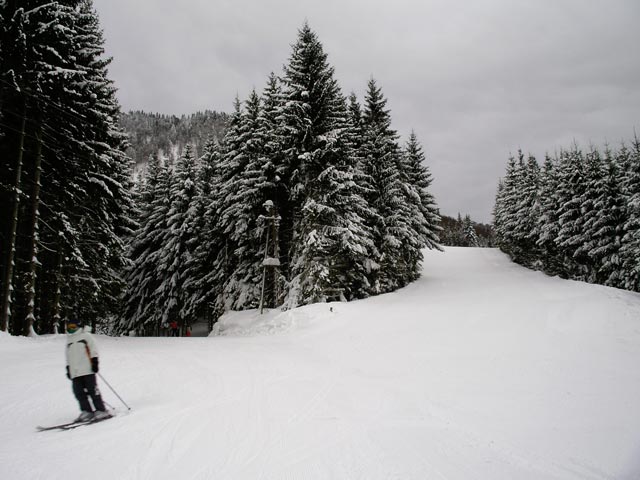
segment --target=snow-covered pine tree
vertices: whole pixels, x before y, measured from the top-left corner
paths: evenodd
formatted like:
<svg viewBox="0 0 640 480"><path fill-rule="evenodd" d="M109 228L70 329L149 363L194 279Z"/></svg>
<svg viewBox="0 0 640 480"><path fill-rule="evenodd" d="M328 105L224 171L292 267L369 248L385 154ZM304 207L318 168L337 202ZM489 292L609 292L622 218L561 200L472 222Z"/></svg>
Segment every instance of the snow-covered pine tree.
<svg viewBox="0 0 640 480"><path fill-rule="evenodd" d="M213 293L217 290L206 281L212 277L211 265L220 246L220 239L216 237L215 219L218 217L207 215L211 205L214 200L213 196L219 173L220 153L218 144L214 137L210 136L205 143L203 149L204 151L197 164L197 181L196 196L193 201L196 214L193 227L194 236L189 240L189 247L193 253L188 264L184 275L185 281L183 285L186 295L183 307L184 316L191 319L202 317L206 318L212 328L213 314L212 305L216 297Z"/></svg>
<svg viewBox="0 0 640 480"><path fill-rule="evenodd" d="M621 189L622 181L621 167L614 153L607 147L604 154L601 180L597 186L597 194L594 205L594 211L599 212L594 221L590 226L593 234L586 233L594 240L594 247L588 254L594 263L594 270L591 280L596 283L616 287L624 286L622 264L620 257L620 248L624 232L624 226L627 216L626 207Z"/></svg>
<svg viewBox="0 0 640 480"><path fill-rule="evenodd" d="M469 214L466 214L463 220L463 231L467 246L472 247L479 247L480 244L479 239L474 227L473 223Z"/></svg>
<svg viewBox="0 0 640 480"><path fill-rule="evenodd" d="M41 321L34 326L37 332L53 331L53 319L62 310L94 323L115 310L122 285L117 271L121 268L123 245L119 237L131 226L127 218L130 207L127 184L129 165L122 152L126 144L116 125L118 110L115 93L106 71L108 60L103 59L103 40L91 2L87 0L67 3L37 1L1 2L0 7L3 29L3 45L13 46L2 50L2 107L3 123L8 126L2 139L3 158L11 158L8 171L16 172L16 155L21 129L14 126L25 122L24 172L29 174L22 181L32 185L42 179L41 189L29 192L30 214L20 217L21 242L17 245L16 275L28 275L27 290L15 290L13 332L29 333L35 316L26 312L36 312ZM11 278L3 286L16 282ZM45 243L46 249L37 248Z"/></svg>
<svg viewBox="0 0 640 480"><path fill-rule="evenodd" d="M78 220L82 227L80 245L83 260L90 267L81 273L89 274L90 278L80 280L76 293L82 295L78 305L86 311L85 321L91 320L95 326L98 321L102 321L119 309L120 295L124 287L121 274L124 265L124 236L130 233L132 209L130 194L131 163L124 153L127 146L126 137L117 124L120 110L116 97L116 89L106 75L110 59L104 57L104 41L96 13L91 0L79 1L75 8L77 37L74 42L76 67L84 73L70 84L76 100L73 106L84 118L80 140L86 151L79 174L81 188L80 207L76 204Z"/></svg>
<svg viewBox="0 0 640 480"><path fill-rule="evenodd" d="M162 312L162 322L172 319L177 320L183 327L193 320L185 314L189 309L189 291L185 288L186 276L193 254L194 246L192 240L196 237L194 228L197 224L196 219L198 213L196 199L198 195L197 168L195 155L191 145L187 145L175 165L170 190L170 205L167 218L167 229L159 259L159 273L162 279L162 283L156 290L156 307L158 312Z"/></svg>
<svg viewBox="0 0 640 480"><path fill-rule="evenodd" d="M519 206L526 205L528 177L524 163L510 158L505 179L500 182L494 210L496 235L501 248L512 256L523 246L526 222L511 221L515 217L525 218L525 211L533 211L533 231L531 235L539 249L538 259L533 266L553 275L638 291L638 278L640 271L638 262L640 222L636 220L636 194L640 187L640 176L636 173L640 148L637 138L631 151L624 144L616 153L607 146L603 155L594 146L585 156L575 144L571 150L562 150L554 160L547 156L537 189L537 199L531 208L513 208L514 203L512 192L519 192Z"/></svg>
<svg viewBox="0 0 640 480"><path fill-rule="evenodd" d="M124 275L127 287L123 299L124 306L116 328L118 332L125 333L135 329L138 333L158 334L162 321L162 312L158 307L159 303L165 300L159 297L158 290L163 280L160 274L160 258L168 230L167 222L170 205L171 174L165 161L162 165L156 154L149 158L144 182L141 187L139 210L138 229L133 233L127 252L129 263Z"/></svg>
<svg viewBox="0 0 640 480"><path fill-rule="evenodd" d="M432 182L432 176L426 164L425 156L421 145L417 138L416 134L412 130L404 150L405 170L409 185L413 187L418 195L415 198L420 214L417 219L417 223L414 227L417 231L422 233L425 247L431 249L442 250L438 234L442 230L440 226L440 218L434 196L430 193L430 189Z"/></svg>
<svg viewBox="0 0 640 480"><path fill-rule="evenodd" d="M557 193L558 187L557 169L556 164L550 156L546 155L540 177L539 198L535 208L535 214L536 220L534 228L534 237L537 238L536 242L540 252L540 266L542 270L552 275L565 275L561 256L560 256L556 242L559 229L559 224L557 213L559 209Z"/></svg>
<svg viewBox="0 0 640 480"><path fill-rule="evenodd" d="M233 270L225 282L223 290L224 309L242 310L248 308L257 308L260 304L263 269L262 263L265 257L264 246L265 237L270 234L269 225L263 218L266 213L264 207L268 193L273 192L274 184L268 181L265 174L266 158L263 154L265 146L264 130L260 129L261 115L261 101L254 89L247 100L242 114L238 137L239 149L234 159L237 163L230 182L225 183L223 209L221 213L220 226L233 250Z"/></svg>
<svg viewBox="0 0 640 480"><path fill-rule="evenodd" d="M202 265L206 265L209 270L201 280L208 303L212 308L212 315L215 319L224 313L224 307L223 286L235 268L234 261L234 248L225 229L229 226L228 222L222 222L222 214L228 206L227 197L233 186L234 179L240 170L240 166L242 144L240 139L242 126L242 104L237 96L233 104L233 111L229 117L229 122L224 136L216 153L217 161L212 186L211 196L205 214L207 224L203 233L206 242L196 248L197 261Z"/></svg>
<svg viewBox="0 0 640 480"><path fill-rule="evenodd" d="M381 223L382 219L373 205L369 203L375 192L374 180L369 173L365 159L366 154L365 150L366 132L363 116L362 108L354 92L348 97L348 107L349 127L347 133L355 158L354 180L360 191L360 195L365 198L366 210L360 213L369 229L371 237L374 237L375 226ZM370 255L365 266L368 280L367 287L359 296L367 296L378 291L374 280L380 267L380 254L375 243L371 249Z"/></svg>
<svg viewBox="0 0 640 480"><path fill-rule="evenodd" d="M496 234L496 242L500 249L514 258L514 250L515 238L513 233L518 220L517 214L518 196L522 166L512 155L508 160L505 175L501 182L496 199L496 206L494 210L494 222Z"/></svg>
<svg viewBox="0 0 640 480"><path fill-rule="evenodd" d="M348 98L348 111L351 124L351 130L353 137L352 141L357 152L358 153L361 149L364 139L364 129L362 113L362 108L355 93L351 92Z"/></svg>
<svg viewBox="0 0 640 480"><path fill-rule="evenodd" d="M289 208L280 209L283 220L283 229L291 228L292 234L289 250L290 276L288 307L321 301L331 296L353 297L367 282L365 272L372 242L360 213L366 210L367 206L354 181L354 170L358 167L347 137L348 121L345 102L321 44L306 22L300 31L282 79L283 89L283 102L280 120L283 142L284 175L289 186Z"/></svg>
<svg viewBox="0 0 640 480"><path fill-rule="evenodd" d="M422 257L423 237L413 228L411 215L415 213L407 199L405 177L397 134L391 127L391 118L386 106L386 100L373 78L369 80L363 117L365 129L365 141L363 145L363 155L365 171L372 179L373 190L367 194L367 202L379 214L379 222L373 226L374 232L374 242L380 255L379 270L373 272L372 285L376 293L392 291L416 279L419 275L419 267Z"/></svg>
<svg viewBox="0 0 640 480"><path fill-rule="evenodd" d="M283 142L281 135L282 131L278 124L282 108L282 94L280 82L273 71L269 76L261 98L262 104L260 111L257 135L262 141L262 149L260 161L264 175L265 185L261 187L265 199L273 202L273 209L272 213L276 218L273 224L267 220L263 220L267 225L271 224L271 228L275 228L275 234L277 238L277 244L270 255L277 253L277 262L280 266L276 268L267 268L265 272L263 307L275 307L282 305L287 291L287 266L284 261L288 247L290 232L283 231L280 227L281 216L280 211L288 205L288 186L283 182L287 174L282 152Z"/></svg>
<svg viewBox="0 0 640 480"><path fill-rule="evenodd" d="M596 207L597 198L600 196L603 185L604 176L603 163L600 153L594 146L584 157L584 175L583 179L584 185L581 199L580 199L582 219L581 218L584 234L584 240L576 247L574 258L578 259L584 268L585 273L584 280L591 282L596 282L597 272L599 268L597 260L590 255L595 248L597 241L595 237L596 231L595 224L602 213Z"/></svg>
<svg viewBox="0 0 640 480"><path fill-rule="evenodd" d="M493 228L495 233L496 243L500 248L503 241L504 232L503 231L503 227L505 219L505 190L504 179L500 178L498 181L494 205L492 212L493 218ZM448 245L455 245L451 238L447 244Z"/></svg>
<svg viewBox="0 0 640 480"><path fill-rule="evenodd" d="M353 130L353 117L347 109L344 98L340 105L345 122L341 128L345 154L344 159L332 173L334 179L333 192L328 198L328 203L339 206L338 215L342 212L344 216L343 222L337 221L342 229L339 251L343 261L340 276L343 284L339 287L343 296L348 300L368 297L373 290L370 281L371 273L378 268L379 253L374 243L372 226L378 214L365 199L372 184L372 179L366 174L364 162L361 153L361 137L355 138L359 129Z"/></svg>
<svg viewBox="0 0 640 480"><path fill-rule="evenodd" d="M282 131L279 125L282 106L282 94L280 82L277 76L273 72L268 75L266 85L262 93L257 135L262 140L262 150L264 174L270 185L267 195L277 204L281 201L285 201L287 196L287 186L283 184L285 169L281 151L283 141L280 135Z"/></svg>
<svg viewBox="0 0 640 480"><path fill-rule="evenodd" d="M536 206L538 202L540 174L540 168L534 156L530 155L525 163L522 152L519 153L518 167L520 171L519 179L520 183L514 198L516 202L513 220L512 241L512 249L518 262L524 265L534 266L539 257L535 227L536 221Z"/></svg>
<svg viewBox="0 0 640 480"><path fill-rule="evenodd" d="M520 201L520 192L524 185L525 166L523 153L519 149L517 159L514 159L512 168L510 159L505 180L505 212L503 230L504 241L506 250L514 262L523 263L520 232L518 228L521 222Z"/></svg>
<svg viewBox="0 0 640 480"><path fill-rule="evenodd" d="M33 66L28 63L30 49L26 41L29 34L28 28L25 24L25 9L19 9L4 2L0 6L0 68L0 145L0 203L5 206L0 213L0 263L2 275L0 279L0 330L19 333L20 327L14 326L15 310L14 277L17 250L19 214L23 184L24 149L26 134L27 98L19 87L27 83Z"/></svg>
<svg viewBox="0 0 640 480"><path fill-rule="evenodd" d="M464 219L459 211L455 220L455 227L453 230L453 245L456 246L468 247L469 245L467 236L465 234L465 230Z"/></svg>
<svg viewBox="0 0 640 480"><path fill-rule="evenodd" d="M556 213L559 224L559 228L556 243L563 257L563 263L566 274L572 278L584 281L588 275L586 264L585 254L583 251L580 257L576 257L576 252L586 241L584 229L584 220L582 214L582 202L586 185L584 169L585 165L584 156L575 144L572 149L561 151L558 166L558 209Z"/></svg>
<svg viewBox="0 0 640 480"><path fill-rule="evenodd" d="M630 148L623 145L617 154L618 164L622 166L623 177L622 184L622 189L626 207L626 219L623 228L623 237L620 252L624 288L640 292L640 140L636 134Z"/></svg>

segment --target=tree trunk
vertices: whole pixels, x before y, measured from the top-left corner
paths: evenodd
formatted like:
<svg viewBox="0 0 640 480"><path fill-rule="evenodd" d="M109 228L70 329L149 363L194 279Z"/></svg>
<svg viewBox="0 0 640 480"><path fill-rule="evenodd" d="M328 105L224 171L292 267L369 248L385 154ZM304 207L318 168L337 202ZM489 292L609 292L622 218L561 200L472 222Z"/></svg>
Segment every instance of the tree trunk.
<svg viewBox="0 0 640 480"><path fill-rule="evenodd" d="M9 327L9 321L11 314L11 307L13 287L13 269L15 261L16 239L21 191L22 162L24 149L24 145L26 122L26 100L23 108L22 123L19 144L14 187L14 198L12 215L10 219L10 228L7 249L7 258L4 281L3 285L4 289L2 297L2 311L0 315L0 330L7 331Z"/></svg>
<svg viewBox="0 0 640 480"><path fill-rule="evenodd" d="M29 258L30 264L30 268L27 277L26 294L27 292L27 304L25 328L24 334L27 336L36 336L34 328L35 318L34 314L35 308L36 284L38 262L37 258L39 237L38 233L40 184L41 172L42 146L41 133L40 131L36 134L37 140L33 191L32 194L30 235L31 245Z"/></svg>
<svg viewBox="0 0 640 480"><path fill-rule="evenodd" d="M58 263L56 275L56 291L54 299L53 309L54 331L55 334L61 333L61 292L62 270L62 261L63 257L62 250L62 246L59 246L58 259ZM62 329L62 333L64 333L64 329Z"/></svg>

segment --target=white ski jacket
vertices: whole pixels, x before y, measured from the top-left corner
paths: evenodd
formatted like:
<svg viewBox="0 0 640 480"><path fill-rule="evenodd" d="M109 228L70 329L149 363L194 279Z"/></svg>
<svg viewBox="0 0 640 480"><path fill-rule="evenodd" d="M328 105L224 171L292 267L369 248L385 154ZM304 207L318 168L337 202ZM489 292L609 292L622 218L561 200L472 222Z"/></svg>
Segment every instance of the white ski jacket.
<svg viewBox="0 0 640 480"><path fill-rule="evenodd" d="M67 334L66 357L67 365L69 368L69 374L72 379L81 376L93 374L92 367L91 358L98 357L97 345L93 337L90 332L91 328L87 326L79 329L73 334Z"/></svg>

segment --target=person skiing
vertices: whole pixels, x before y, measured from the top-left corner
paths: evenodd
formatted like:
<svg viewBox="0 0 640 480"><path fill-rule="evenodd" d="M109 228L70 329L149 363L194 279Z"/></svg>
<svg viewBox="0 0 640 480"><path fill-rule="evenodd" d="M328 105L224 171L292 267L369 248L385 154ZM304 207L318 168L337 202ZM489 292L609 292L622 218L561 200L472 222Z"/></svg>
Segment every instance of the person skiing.
<svg viewBox="0 0 640 480"><path fill-rule="evenodd" d="M99 371L99 364L97 346L94 338L90 332L90 327L83 327L81 323L75 319L67 321L66 364L66 375L72 382L73 392L80 405L81 413L75 421L82 422L92 420L101 420L112 416L107 412L98 388L95 374ZM93 404L92 408L89 398Z"/></svg>

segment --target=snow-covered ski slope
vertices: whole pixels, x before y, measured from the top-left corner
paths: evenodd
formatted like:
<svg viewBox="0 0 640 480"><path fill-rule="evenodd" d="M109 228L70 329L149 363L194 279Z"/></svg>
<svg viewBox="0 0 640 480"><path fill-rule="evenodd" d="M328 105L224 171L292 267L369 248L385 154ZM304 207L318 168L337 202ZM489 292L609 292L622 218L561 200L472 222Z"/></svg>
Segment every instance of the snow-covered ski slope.
<svg viewBox="0 0 640 480"><path fill-rule="evenodd" d="M50 336L34 339L0 336L0 478L5 480L244 479L492 479L640 479L640 294L553 278L516 266L497 250L448 248L445 253L427 252L422 279L396 293L347 304L335 303L310 306L285 313L273 312L260 318L254 312L232 315L220 324L221 336L205 338L98 338L103 375L134 409L109 421L65 432L36 432L36 425L56 424L75 417L77 408L64 372L64 336ZM110 404L119 406L118 399L102 384L103 395Z"/></svg>

